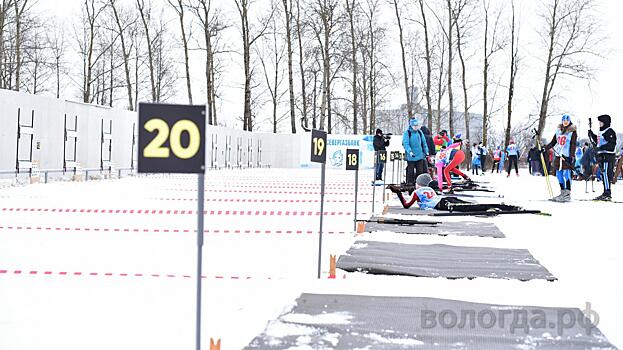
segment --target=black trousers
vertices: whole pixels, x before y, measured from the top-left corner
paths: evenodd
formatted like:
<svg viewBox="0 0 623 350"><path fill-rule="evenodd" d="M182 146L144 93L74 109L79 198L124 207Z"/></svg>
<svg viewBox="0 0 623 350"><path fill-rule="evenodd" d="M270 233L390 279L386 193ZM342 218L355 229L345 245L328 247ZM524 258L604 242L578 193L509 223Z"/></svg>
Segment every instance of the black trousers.
<svg viewBox="0 0 623 350"><path fill-rule="evenodd" d="M498 209L506 211L515 210L521 210L521 207L503 204L483 204L468 202L460 199L456 197L445 197L440 200L440 202L436 205L435 209L440 210L447 211L451 210L455 212L473 212L486 211L490 209Z"/></svg>
<svg viewBox="0 0 623 350"><path fill-rule="evenodd" d="M482 155L479 155L481 166L482 173L483 172L485 172L486 168L486 156Z"/></svg>
<svg viewBox="0 0 623 350"><path fill-rule="evenodd" d="M499 171L499 160L493 160L493 162L491 172L492 173L497 170L498 173Z"/></svg>
<svg viewBox="0 0 623 350"><path fill-rule="evenodd" d="M611 194L611 186L613 178L614 172L615 161L616 159L614 154L599 154L599 161L604 189L604 194Z"/></svg>
<svg viewBox="0 0 623 350"><path fill-rule="evenodd" d="M416 177L424 173L428 173L428 165L426 159L415 161L408 161L406 171L406 183L411 185L415 184Z"/></svg>
<svg viewBox="0 0 623 350"><path fill-rule="evenodd" d="M510 155L508 158L508 174L510 174L511 170L511 169L514 165L515 172L518 173L518 157L515 155Z"/></svg>

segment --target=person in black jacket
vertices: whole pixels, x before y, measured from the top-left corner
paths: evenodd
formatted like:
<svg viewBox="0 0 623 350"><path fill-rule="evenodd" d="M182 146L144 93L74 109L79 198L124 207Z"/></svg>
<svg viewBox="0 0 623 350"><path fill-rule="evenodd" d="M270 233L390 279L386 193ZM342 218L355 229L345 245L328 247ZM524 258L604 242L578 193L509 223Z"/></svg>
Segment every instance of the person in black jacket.
<svg viewBox="0 0 623 350"><path fill-rule="evenodd" d="M588 133L592 143L596 145L597 156L601 171L602 180L604 188L603 194L595 198L595 200L606 201L611 200L611 185L613 178L613 171L615 163L615 151L617 140L615 131L610 127L611 123L611 117L608 115L601 115L597 118L600 124L600 128L599 135L594 134L590 129Z"/></svg>
<svg viewBox="0 0 623 350"><path fill-rule="evenodd" d="M385 138L381 129L377 129L373 141L373 145L375 152L381 151L385 151L387 146L389 146L390 140ZM384 163L380 162L376 162L375 173L375 180L382 180L382 178L384 167Z"/></svg>
<svg viewBox="0 0 623 350"><path fill-rule="evenodd" d="M420 129L423 133L425 137L428 149L429 149L429 157L427 157L427 161L429 170L429 174L434 168L434 165L432 161L432 160L436 154L435 146L431 131L425 126L422 126Z"/></svg>

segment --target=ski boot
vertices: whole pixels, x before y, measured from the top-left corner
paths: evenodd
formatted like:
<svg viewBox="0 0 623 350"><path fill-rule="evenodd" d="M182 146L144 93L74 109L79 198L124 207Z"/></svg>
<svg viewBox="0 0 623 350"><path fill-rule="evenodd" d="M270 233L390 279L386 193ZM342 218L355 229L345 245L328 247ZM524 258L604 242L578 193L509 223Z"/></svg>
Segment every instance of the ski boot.
<svg viewBox="0 0 623 350"><path fill-rule="evenodd" d="M603 193L603 194L593 199L595 201L611 201L612 199L611 194L606 192Z"/></svg>
<svg viewBox="0 0 623 350"><path fill-rule="evenodd" d="M570 202L571 200L570 193L572 192L569 190L561 190L561 194L560 195L553 198L552 197L552 201L563 203L566 202Z"/></svg>

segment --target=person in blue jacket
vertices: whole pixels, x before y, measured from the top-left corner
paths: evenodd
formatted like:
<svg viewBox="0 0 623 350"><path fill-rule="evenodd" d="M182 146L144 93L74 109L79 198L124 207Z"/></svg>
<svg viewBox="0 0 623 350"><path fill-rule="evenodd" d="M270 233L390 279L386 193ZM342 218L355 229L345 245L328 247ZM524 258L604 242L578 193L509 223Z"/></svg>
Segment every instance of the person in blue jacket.
<svg viewBox="0 0 623 350"><path fill-rule="evenodd" d="M409 126L403 135L403 146L405 151L407 163L406 174L406 183L413 186L418 175L428 172L427 156L430 155L425 135L422 131L417 118L414 118L409 121Z"/></svg>

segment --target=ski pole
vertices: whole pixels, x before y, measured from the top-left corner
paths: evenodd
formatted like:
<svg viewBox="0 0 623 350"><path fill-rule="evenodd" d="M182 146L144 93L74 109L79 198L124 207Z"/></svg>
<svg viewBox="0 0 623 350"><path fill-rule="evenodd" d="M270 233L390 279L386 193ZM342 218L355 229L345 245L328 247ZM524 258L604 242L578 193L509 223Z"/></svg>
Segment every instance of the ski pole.
<svg viewBox="0 0 623 350"><path fill-rule="evenodd" d="M536 139L537 144L540 156L541 162L543 168L547 186L550 197L551 198L553 198L553 193L550 181L548 172L544 158L542 151L542 148L540 142L538 133L536 129L533 130L534 136Z"/></svg>

